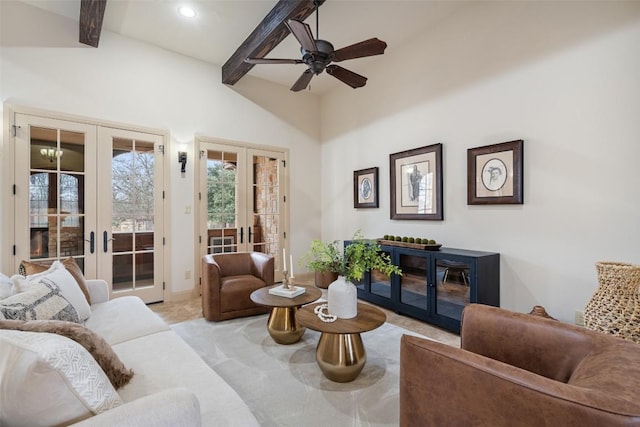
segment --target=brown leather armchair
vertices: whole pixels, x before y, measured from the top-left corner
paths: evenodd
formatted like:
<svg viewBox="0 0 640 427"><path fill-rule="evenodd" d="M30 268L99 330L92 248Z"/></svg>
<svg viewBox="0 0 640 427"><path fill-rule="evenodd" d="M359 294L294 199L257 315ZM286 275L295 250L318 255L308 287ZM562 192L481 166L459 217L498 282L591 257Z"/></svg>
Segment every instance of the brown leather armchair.
<svg viewBox="0 0 640 427"><path fill-rule="evenodd" d="M640 345L627 341L554 320L493 307L473 304L464 309L461 335L461 349L413 336L403 336L401 342L400 371L400 426L599 426L640 426Z"/></svg>
<svg viewBox="0 0 640 427"><path fill-rule="evenodd" d="M250 294L257 289L274 284L274 257L258 252L237 252L233 253L210 254L203 257L202 262L203 273L202 296L203 315L207 320L216 321L261 314L269 312L269 307L257 305L251 301Z"/></svg>

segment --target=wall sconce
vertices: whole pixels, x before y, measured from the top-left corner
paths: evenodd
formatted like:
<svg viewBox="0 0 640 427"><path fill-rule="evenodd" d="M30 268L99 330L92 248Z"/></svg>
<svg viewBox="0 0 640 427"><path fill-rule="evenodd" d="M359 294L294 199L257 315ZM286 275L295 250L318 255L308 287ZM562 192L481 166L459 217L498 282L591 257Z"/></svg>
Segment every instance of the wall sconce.
<svg viewBox="0 0 640 427"><path fill-rule="evenodd" d="M42 148L41 150L40 148L40 153L43 158L47 159L51 162L62 156L63 152L64 151L52 148Z"/></svg>
<svg viewBox="0 0 640 427"><path fill-rule="evenodd" d="M185 174L186 170L187 156L187 152L183 152L181 151L179 152L178 153L178 162L181 163L181 173Z"/></svg>

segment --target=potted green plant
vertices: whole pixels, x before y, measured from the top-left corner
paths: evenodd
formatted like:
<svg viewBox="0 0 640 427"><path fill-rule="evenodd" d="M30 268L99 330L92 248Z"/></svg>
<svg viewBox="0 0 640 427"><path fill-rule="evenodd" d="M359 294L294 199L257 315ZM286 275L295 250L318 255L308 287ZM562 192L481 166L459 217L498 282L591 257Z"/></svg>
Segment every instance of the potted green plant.
<svg viewBox="0 0 640 427"><path fill-rule="evenodd" d="M326 289L333 282L337 279L342 263L342 255L338 239L328 244L317 239L312 241L308 252L301 258L301 262L305 263L308 270L314 271L315 275L315 285L320 288Z"/></svg>
<svg viewBox="0 0 640 427"><path fill-rule="evenodd" d="M346 281L352 282L362 280L365 272L376 269L387 275L395 274L402 275L401 269L392 263L388 254L382 251L380 245L374 240L364 239L359 229L354 235L351 243L345 247L340 262L340 266L337 271L340 276L344 276Z"/></svg>
<svg viewBox="0 0 640 427"><path fill-rule="evenodd" d="M310 250L303 258L307 260L308 269L330 271L338 276L328 286L328 312L340 318L354 318L357 314L357 291L355 285L351 282L363 280L365 272L376 269L387 275L395 274L402 275L400 268L392 263L389 255L382 251L380 245L374 240L364 239L359 229L353 236L352 241L341 250L338 240L330 243L323 243L319 241L313 241Z"/></svg>

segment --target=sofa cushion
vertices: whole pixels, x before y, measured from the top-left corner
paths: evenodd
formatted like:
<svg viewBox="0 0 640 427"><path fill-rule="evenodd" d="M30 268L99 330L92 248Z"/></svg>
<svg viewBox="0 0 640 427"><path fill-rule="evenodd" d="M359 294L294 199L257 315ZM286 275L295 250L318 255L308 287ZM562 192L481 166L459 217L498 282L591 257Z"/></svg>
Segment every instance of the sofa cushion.
<svg viewBox="0 0 640 427"><path fill-rule="evenodd" d="M82 346L67 338L56 334L29 332L10 330L0 330L0 391L0 425L46 426L68 424L121 405L122 401L104 373L93 358Z"/></svg>
<svg viewBox="0 0 640 427"><path fill-rule="evenodd" d="M640 348L637 343L620 339L618 343L609 343L598 346L587 356L577 366L567 384L587 390L592 390L602 392L603 396L614 401L610 407L612 411L632 413L638 413L638 392L640 388L640 361L638 357L640 353Z"/></svg>
<svg viewBox="0 0 640 427"><path fill-rule="evenodd" d="M0 329L7 329L34 332L44 332L53 333L64 336L73 340L78 343L87 350L91 354L110 380L111 384L117 389L127 384L133 375L133 371L125 367L108 343L104 339L94 332L81 325L72 322L58 321L53 320L47 321L42 321L38 320L32 321L6 320L0 320Z"/></svg>
<svg viewBox="0 0 640 427"><path fill-rule="evenodd" d="M86 298L77 281L62 263L58 261L54 261L51 266L45 271L27 276L26 278L31 282L39 282L45 278L53 282L61 289L62 293L65 297L74 307L83 321L87 319L91 314L91 310Z"/></svg>
<svg viewBox="0 0 640 427"><path fill-rule="evenodd" d="M47 279L43 278L41 283L34 283L30 285L28 290L14 295L10 297L0 300L0 311L5 319L24 320L61 320L80 323L80 319L77 312L68 300L64 298L59 288Z"/></svg>
<svg viewBox="0 0 640 427"><path fill-rule="evenodd" d="M122 360L136 372L130 383L118 391L123 401L127 402L174 387L185 387L196 395L200 403L203 426L255 426L259 425L244 401L230 385L204 362L193 349L188 346L173 330L152 334L112 346L114 350Z"/></svg>
<svg viewBox="0 0 640 427"><path fill-rule="evenodd" d="M140 298L133 296L126 296L113 299L106 302L92 305L92 315L85 323L86 327L97 333L101 336L111 345L126 341L157 332L169 330L168 325L146 306Z"/></svg>

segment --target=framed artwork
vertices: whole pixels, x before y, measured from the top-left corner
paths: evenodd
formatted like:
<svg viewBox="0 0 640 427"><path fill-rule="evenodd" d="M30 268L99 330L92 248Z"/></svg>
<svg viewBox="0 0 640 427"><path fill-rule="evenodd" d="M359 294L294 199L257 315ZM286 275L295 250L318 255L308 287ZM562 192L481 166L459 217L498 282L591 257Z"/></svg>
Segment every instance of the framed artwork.
<svg viewBox="0 0 640 427"><path fill-rule="evenodd" d="M443 191L442 156L442 143L409 150L397 153L390 154L391 204L391 210L390 215L391 219L424 220L443 220L443 208L442 195Z"/></svg>
<svg viewBox="0 0 640 427"><path fill-rule="evenodd" d="M376 167L355 171L354 172L354 208L379 208L378 189L378 168Z"/></svg>
<svg viewBox="0 0 640 427"><path fill-rule="evenodd" d="M469 149L467 151L467 167L468 171L467 200L468 205L497 204L523 204L523 139Z"/></svg>

